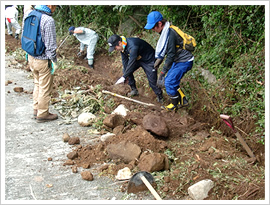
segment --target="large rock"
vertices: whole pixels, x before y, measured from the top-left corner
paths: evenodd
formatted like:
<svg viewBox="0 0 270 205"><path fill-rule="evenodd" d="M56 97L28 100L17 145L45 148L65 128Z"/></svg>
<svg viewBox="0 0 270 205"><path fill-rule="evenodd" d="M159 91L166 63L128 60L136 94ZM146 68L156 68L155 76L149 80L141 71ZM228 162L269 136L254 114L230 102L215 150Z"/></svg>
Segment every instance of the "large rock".
<svg viewBox="0 0 270 205"><path fill-rule="evenodd" d="M130 111L122 104L121 104L111 113L114 114L118 114L123 116L124 118L126 116L128 111Z"/></svg>
<svg viewBox="0 0 270 205"><path fill-rule="evenodd" d="M121 141L120 143L116 144L111 144L107 146L107 150L108 154L111 159L119 159L126 163L128 163L135 159L138 159L141 153L141 151L140 147L135 144L125 141Z"/></svg>
<svg viewBox="0 0 270 205"><path fill-rule="evenodd" d="M153 172L155 171L168 170L169 168L169 161L166 155L164 154L157 153L154 153L146 155L141 158L139 163L138 166L141 171Z"/></svg>
<svg viewBox="0 0 270 205"><path fill-rule="evenodd" d="M125 124L125 120L123 116L118 114L111 114L113 115L109 115L103 120L103 124L111 128L114 128L120 125L124 125Z"/></svg>
<svg viewBox="0 0 270 205"><path fill-rule="evenodd" d="M90 113L84 113L80 114L78 118L78 122L81 126L85 127L89 126L93 123L96 118L96 116L94 114Z"/></svg>
<svg viewBox="0 0 270 205"><path fill-rule="evenodd" d="M143 121L143 127L147 130L159 136L168 137L169 135L169 130L166 123L164 119L159 116L154 115L150 113L151 114L147 114L149 115L144 116Z"/></svg>
<svg viewBox="0 0 270 205"><path fill-rule="evenodd" d="M214 184L213 180L207 179L205 180L200 181L193 185L188 188L188 192L191 198L193 198L195 200L202 200L208 197L208 192L213 188Z"/></svg>

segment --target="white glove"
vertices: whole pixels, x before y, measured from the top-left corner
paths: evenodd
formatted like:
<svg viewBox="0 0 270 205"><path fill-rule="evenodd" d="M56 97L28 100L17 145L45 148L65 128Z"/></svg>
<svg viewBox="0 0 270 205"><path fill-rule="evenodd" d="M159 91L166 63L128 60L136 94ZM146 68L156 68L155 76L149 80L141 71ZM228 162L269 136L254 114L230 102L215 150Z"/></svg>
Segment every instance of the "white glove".
<svg viewBox="0 0 270 205"><path fill-rule="evenodd" d="M116 85L122 83L124 83L125 79L126 78L122 77L119 79L118 80L115 84Z"/></svg>

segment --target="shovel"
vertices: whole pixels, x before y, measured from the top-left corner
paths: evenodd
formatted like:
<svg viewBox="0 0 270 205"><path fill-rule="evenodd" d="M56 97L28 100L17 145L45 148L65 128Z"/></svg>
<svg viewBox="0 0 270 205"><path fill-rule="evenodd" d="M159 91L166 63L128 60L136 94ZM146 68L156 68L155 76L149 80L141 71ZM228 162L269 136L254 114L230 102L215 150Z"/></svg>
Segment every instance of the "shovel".
<svg viewBox="0 0 270 205"><path fill-rule="evenodd" d="M230 116L221 114L220 116L221 118L233 131L244 148L250 157L252 159L248 160L254 162L256 161L256 157L252 151L243 138L237 130L236 132L236 128L235 130L232 120L232 118Z"/></svg>
<svg viewBox="0 0 270 205"><path fill-rule="evenodd" d="M152 186L151 184L155 184L155 182L153 176L149 173L145 171L141 171L136 173L130 178L127 190L128 193L137 193L137 192L146 190L146 186L148 189L156 199L157 200L162 200L161 198Z"/></svg>

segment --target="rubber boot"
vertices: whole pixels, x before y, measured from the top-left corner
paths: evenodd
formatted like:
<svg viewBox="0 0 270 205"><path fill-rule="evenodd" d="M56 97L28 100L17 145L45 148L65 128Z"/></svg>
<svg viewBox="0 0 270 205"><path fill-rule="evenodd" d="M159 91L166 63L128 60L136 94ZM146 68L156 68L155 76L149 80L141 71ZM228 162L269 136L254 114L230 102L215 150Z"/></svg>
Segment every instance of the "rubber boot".
<svg viewBox="0 0 270 205"><path fill-rule="evenodd" d="M163 103L163 97L162 93L158 95L157 96L157 100L159 103Z"/></svg>
<svg viewBox="0 0 270 205"><path fill-rule="evenodd" d="M182 92L180 88L179 87L178 92L180 96L179 106L178 104L179 108L184 107L189 105L188 101L185 96L183 92Z"/></svg>
<svg viewBox="0 0 270 205"><path fill-rule="evenodd" d="M170 96L171 103L170 104L166 106L162 106L161 108L168 111L176 111L178 110L178 106L180 99L179 100L179 96L178 94L174 96Z"/></svg>
<svg viewBox="0 0 270 205"><path fill-rule="evenodd" d="M135 85L131 86L130 86L132 90L130 90L132 91L127 94L129 96L127 97L138 96L139 94L139 93Z"/></svg>
<svg viewBox="0 0 270 205"><path fill-rule="evenodd" d="M15 39L19 40L17 39L19 39L19 34L15 34Z"/></svg>

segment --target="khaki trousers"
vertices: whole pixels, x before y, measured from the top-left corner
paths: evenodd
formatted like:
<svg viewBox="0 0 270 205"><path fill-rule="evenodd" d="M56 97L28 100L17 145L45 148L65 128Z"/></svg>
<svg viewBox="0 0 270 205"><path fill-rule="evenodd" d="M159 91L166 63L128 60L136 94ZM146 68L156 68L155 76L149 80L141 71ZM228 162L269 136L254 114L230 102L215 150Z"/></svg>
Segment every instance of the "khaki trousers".
<svg viewBox="0 0 270 205"><path fill-rule="evenodd" d="M44 117L49 114L49 105L51 98L51 93L53 85L53 76L51 73L51 65L49 64L49 60L39 60L29 55L28 58L30 67L32 70L34 78L34 82L33 101L33 108L38 110L37 115L37 117Z"/></svg>

